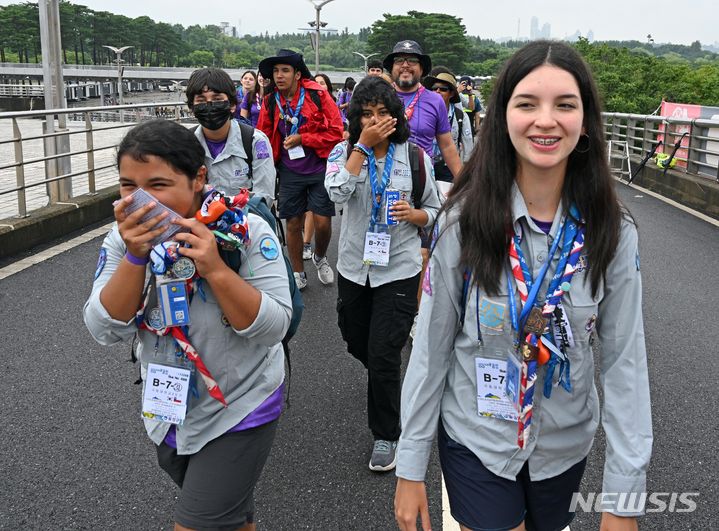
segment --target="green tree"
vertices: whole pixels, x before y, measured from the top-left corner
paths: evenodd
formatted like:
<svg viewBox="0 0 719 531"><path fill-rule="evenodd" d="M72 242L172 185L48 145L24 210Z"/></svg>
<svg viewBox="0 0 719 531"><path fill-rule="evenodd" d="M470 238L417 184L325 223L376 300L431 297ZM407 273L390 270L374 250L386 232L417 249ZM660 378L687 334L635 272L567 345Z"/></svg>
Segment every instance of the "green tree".
<svg viewBox="0 0 719 531"><path fill-rule="evenodd" d="M446 66L456 72L463 72L465 59L468 55L471 47L469 42L465 35L466 29L460 18L448 15L436 13L424 13L416 11L410 11L405 15L396 15L384 14L384 19L373 22L372 31L368 38L368 48L383 55L390 53L394 45L399 41L407 39L418 42L425 53L431 56L433 64Z"/></svg>

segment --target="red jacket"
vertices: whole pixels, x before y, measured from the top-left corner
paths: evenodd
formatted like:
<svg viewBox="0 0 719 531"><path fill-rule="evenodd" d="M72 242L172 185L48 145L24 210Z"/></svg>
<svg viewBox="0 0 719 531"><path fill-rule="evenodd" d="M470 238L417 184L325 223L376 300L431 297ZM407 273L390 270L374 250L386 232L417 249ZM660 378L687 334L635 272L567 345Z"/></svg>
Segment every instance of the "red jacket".
<svg viewBox="0 0 719 531"><path fill-rule="evenodd" d="M314 150L318 157L326 159L334 147L343 140L343 125L339 110L333 99L323 87L310 79L302 78L299 85L307 90L311 89L317 91L321 101L321 112L307 92L301 111L303 119L298 132L302 137L302 146ZM275 163L280 161L283 138L278 129L280 119L278 106L274 104L274 116L271 120L269 114L268 98L275 98L274 92L267 95L260 112L257 127L269 137L272 148ZM299 98L300 91L296 90L291 103L292 109L296 108ZM280 95L280 101L284 106L285 100Z"/></svg>

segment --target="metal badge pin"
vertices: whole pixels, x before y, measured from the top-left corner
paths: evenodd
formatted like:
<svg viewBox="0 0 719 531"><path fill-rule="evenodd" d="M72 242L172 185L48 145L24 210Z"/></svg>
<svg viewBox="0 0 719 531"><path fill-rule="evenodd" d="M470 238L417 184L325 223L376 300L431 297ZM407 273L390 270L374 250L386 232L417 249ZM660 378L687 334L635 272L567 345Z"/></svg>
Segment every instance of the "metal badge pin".
<svg viewBox="0 0 719 531"><path fill-rule="evenodd" d="M187 280L193 277L196 271L195 263L188 257L180 257L172 266L172 271L175 276L179 279Z"/></svg>

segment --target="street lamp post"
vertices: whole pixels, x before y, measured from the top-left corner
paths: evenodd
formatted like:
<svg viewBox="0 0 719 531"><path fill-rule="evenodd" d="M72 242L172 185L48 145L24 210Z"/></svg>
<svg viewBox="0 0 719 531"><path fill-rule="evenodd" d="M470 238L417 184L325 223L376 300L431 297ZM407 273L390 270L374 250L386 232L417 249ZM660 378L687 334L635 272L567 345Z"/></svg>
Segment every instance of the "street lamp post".
<svg viewBox="0 0 719 531"><path fill-rule="evenodd" d="M126 46L119 48L107 45L103 45L103 47L108 49L115 53L117 57L116 60L117 65L118 85L118 99L119 105L123 105L124 103L122 80L122 53L128 49L133 48L133 46ZM120 112L120 121L124 122L124 114L122 110Z"/></svg>
<svg viewBox="0 0 719 531"><path fill-rule="evenodd" d="M355 51L356 52L351 52L363 58L364 62L364 71L365 75L367 75L367 71L368 59L374 55L378 55L378 53L373 53L366 55L363 54Z"/></svg>
<svg viewBox="0 0 719 531"><path fill-rule="evenodd" d="M316 11L316 20L314 24L315 28L316 35L315 40L315 74L319 74L319 53L320 31L321 26L320 17L320 12L323 6L335 0L309 0L313 5Z"/></svg>

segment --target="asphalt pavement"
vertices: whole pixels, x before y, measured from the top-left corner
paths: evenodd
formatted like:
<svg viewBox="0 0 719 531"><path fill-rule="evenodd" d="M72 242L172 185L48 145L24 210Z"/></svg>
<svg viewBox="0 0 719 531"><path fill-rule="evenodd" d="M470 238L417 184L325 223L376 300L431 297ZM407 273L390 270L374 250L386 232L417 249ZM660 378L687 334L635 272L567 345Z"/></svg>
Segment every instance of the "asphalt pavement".
<svg viewBox="0 0 719 531"><path fill-rule="evenodd" d="M129 346L100 347L91 339L82 322L81 308L88 294L101 240L96 239L5 279L0 282L0 412L0 529L67 529L170 530L177 488L156 465L154 451L139 418L139 386L134 385L138 368L129 362ZM640 523L642 529L718 529L716 427L713 410L717 344L716 265L719 261L719 228L620 184L620 195L638 221L644 286L644 314L648 347L655 441L648 481L650 493L696 492L697 510L687 513L665 511L648 514ZM336 325L336 287L322 287L309 264L309 286L304 292L306 308L299 332L293 340L290 406L283 414L273 450L256 491L256 516L259 529L276 530L394 529L392 503L395 480L392 474L377 475L367 468L372 439L366 425L366 377L362 366L348 355ZM605 443L599 430L582 486L582 492L600 491ZM439 467L435 453L427 476L433 530L441 529L441 492ZM579 512L571 530L598 529L598 514ZM335 264L338 219L329 261Z"/></svg>

